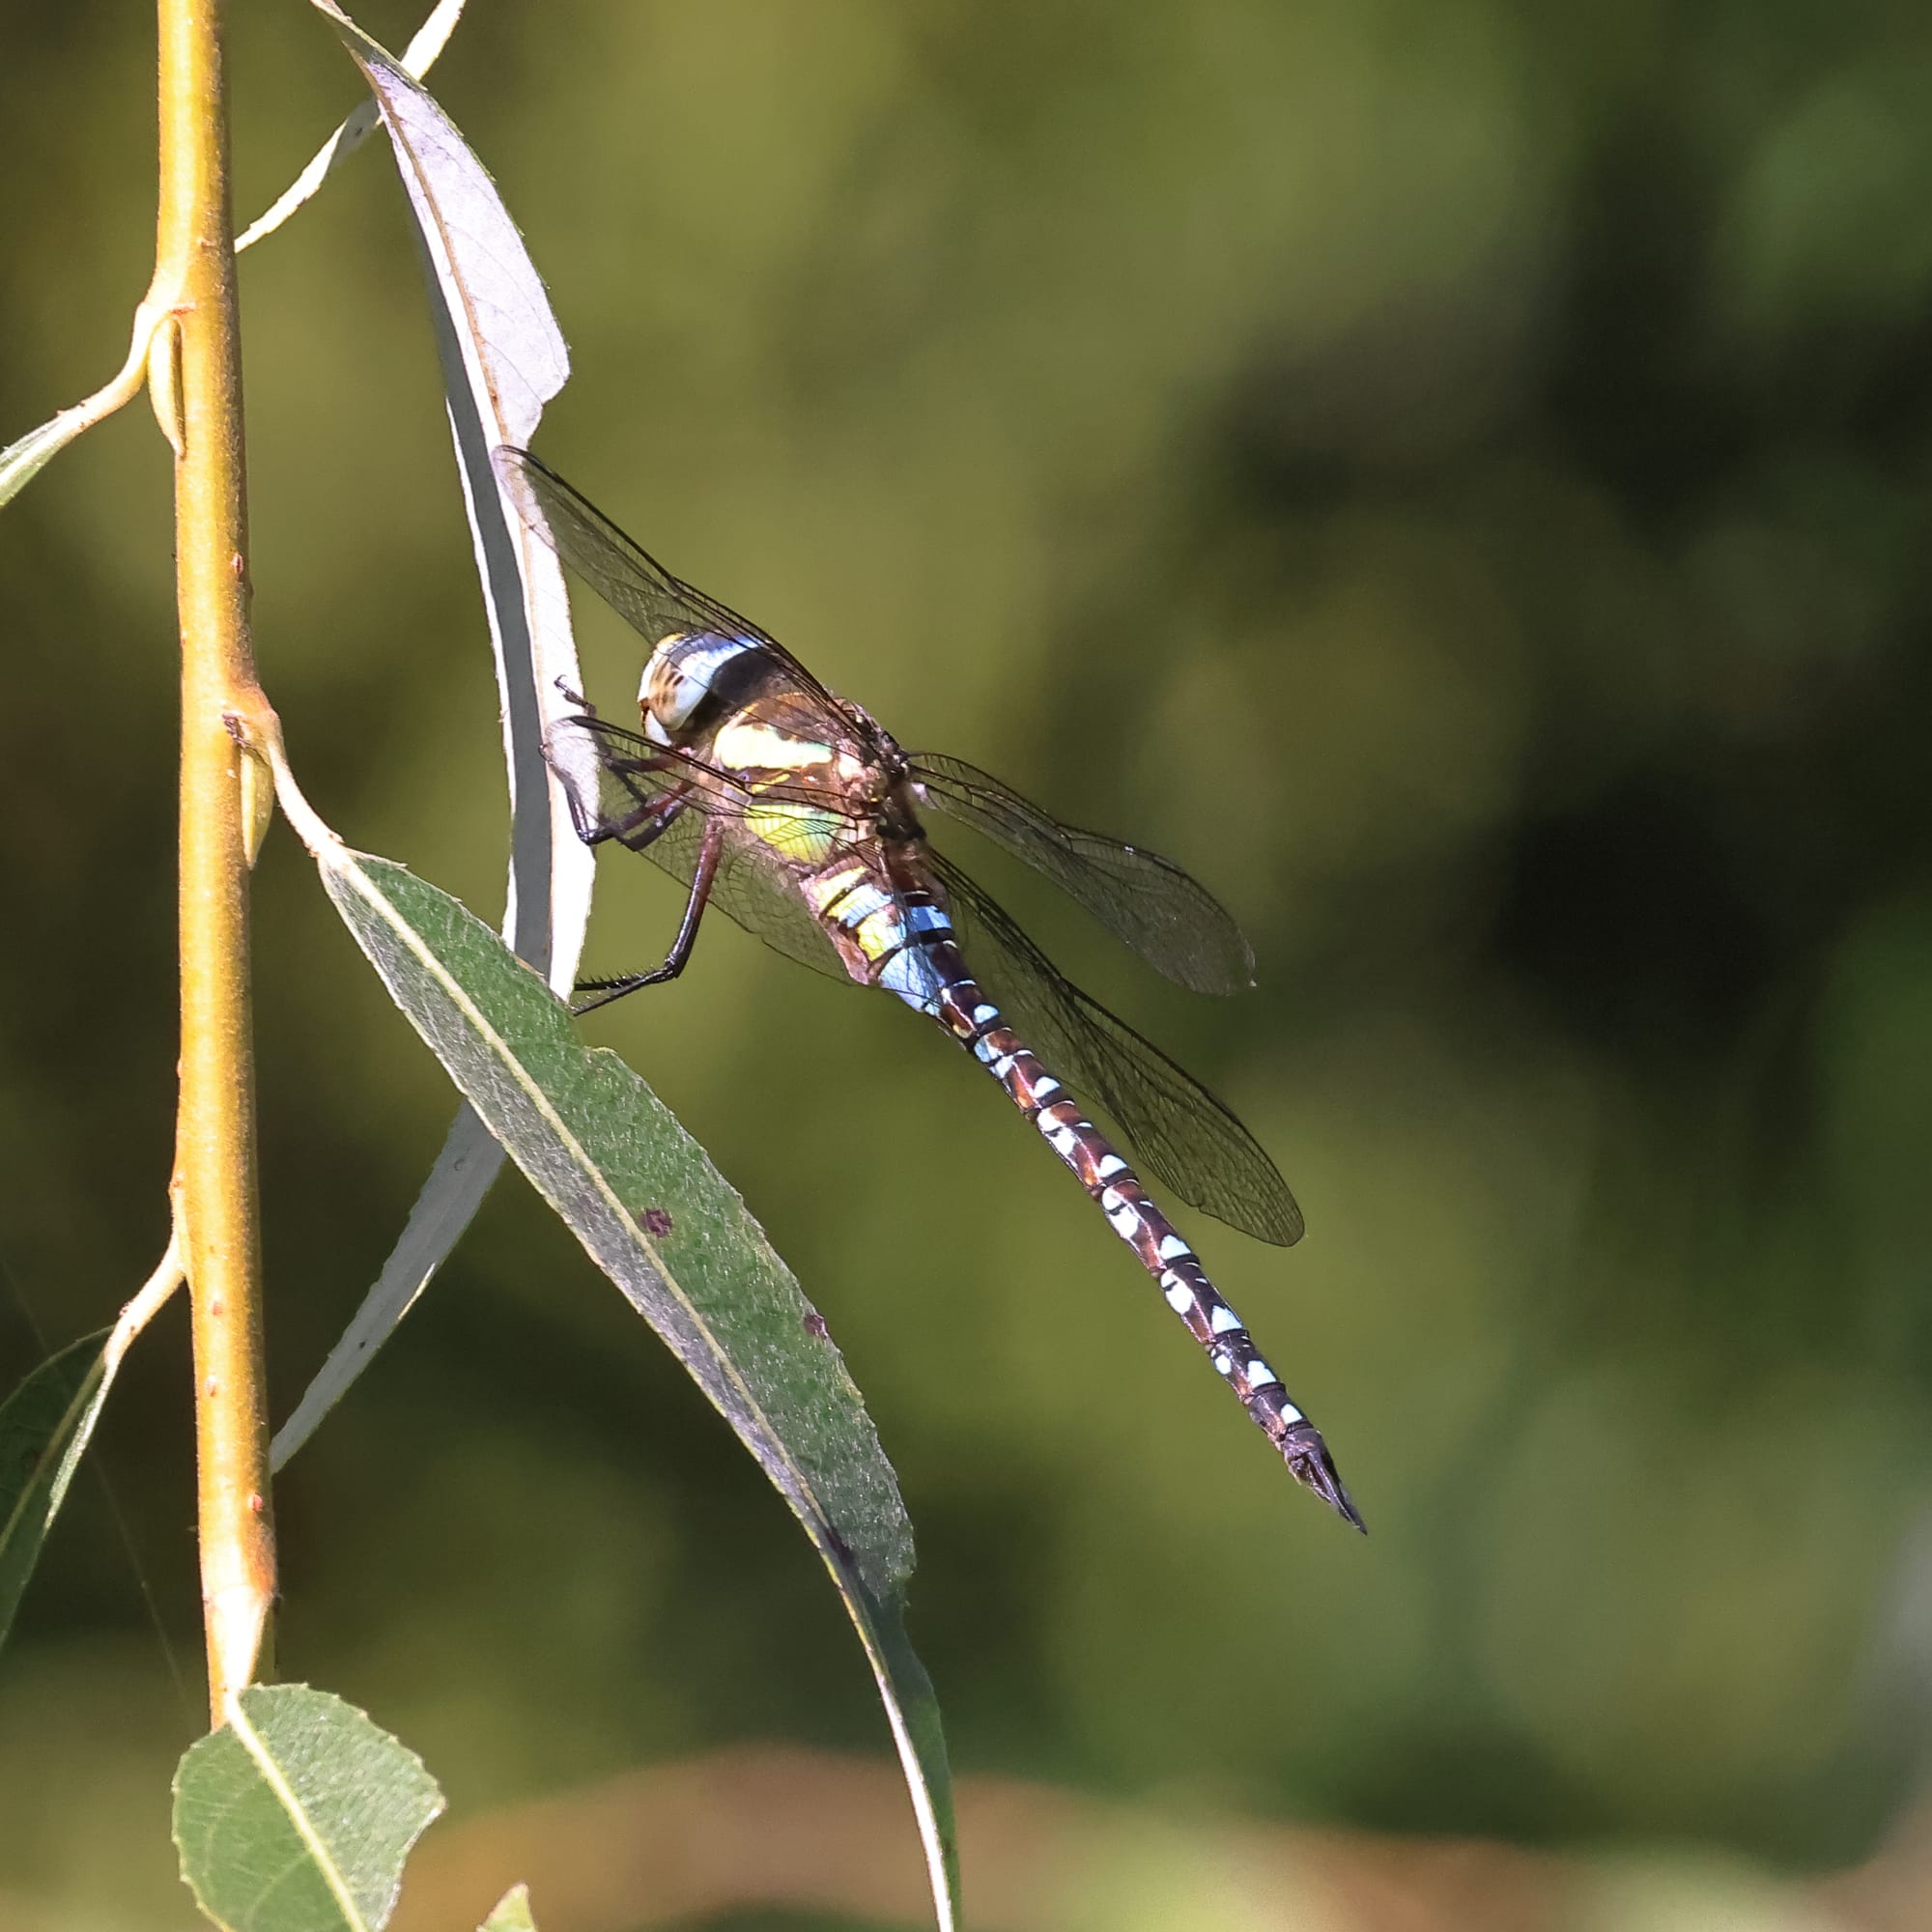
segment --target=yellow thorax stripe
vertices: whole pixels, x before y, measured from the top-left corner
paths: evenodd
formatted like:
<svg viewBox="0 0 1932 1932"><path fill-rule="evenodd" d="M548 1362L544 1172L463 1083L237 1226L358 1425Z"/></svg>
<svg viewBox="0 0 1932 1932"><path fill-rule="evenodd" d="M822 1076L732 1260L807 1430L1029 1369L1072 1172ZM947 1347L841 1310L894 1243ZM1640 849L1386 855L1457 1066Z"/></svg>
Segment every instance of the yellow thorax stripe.
<svg viewBox="0 0 1932 1932"><path fill-rule="evenodd" d="M798 738L762 724L735 720L718 731L712 750L713 762L731 770L770 769L796 770L810 765L829 762L833 753L830 745Z"/></svg>

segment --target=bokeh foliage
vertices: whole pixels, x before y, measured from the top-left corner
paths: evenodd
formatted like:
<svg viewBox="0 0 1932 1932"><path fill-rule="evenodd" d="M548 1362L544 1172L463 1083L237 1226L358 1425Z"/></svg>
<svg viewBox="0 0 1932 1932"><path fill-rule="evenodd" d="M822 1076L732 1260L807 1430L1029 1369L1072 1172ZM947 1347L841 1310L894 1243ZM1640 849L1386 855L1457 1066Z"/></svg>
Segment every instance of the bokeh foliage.
<svg viewBox="0 0 1932 1932"><path fill-rule="evenodd" d="M911 744L956 750L1067 813L1169 850L1223 893L1258 944L1261 989L1216 1006L1172 994L990 861L984 867L1062 958L1214 1081L1281 1158L1311 1222L1290 1257L1196 1224L1208 1262L1328 1436L1376 1534L1359 1546L1289 1484L1112 1241L976 1070L894 1005L815 981L720 925L685 980L596 1020L714 1153L831 1321L899 1472L922 1541L914 1633L943 1695L956 1763L1211 1806L1571 1842L1708 1840L1793 1868L1855 1857L1913 1785L1924 1715L1932 972L1923 519L1932 419L1926 26L1913 9L1151 0L1147 6L573 5L475 8L435 78L531 239L576 356L542 447L675 568L759 619ZM810 1553L724 1429L513 1178L419 1312L285 1481L283 1665L370 1708L426 1756L458 1811L741 1736L886 1748L863 1668ZM0 722L11 932L0 1018L0 1263L53 1342L99 1325L159 1253L172 1100L173 659L165 450L132 414L76 446L0 520L12 681ZM482 621L398 189L378 148L242 269L260 660L311 796L349 837L497 910L503 792ZM284 1412L374 1273L440 1137L449 1097L278 835L257 894L272 1367ZM104 1506L71 1510L0 1671L1 1889L70 1894L117 1926L169 1908L165 1770L191 1731ZM0 82L0 436L91 388L118 360L151 249L151 48L145 17L79 1L14 21ZM145 1348L102 1434L138 1566L191 1672L196 1625L179 1319ZM235 10L240 212L270 199L358 85L307 9ZM592 968L658 955L676 904L649 867L607 864ZM592 695L620 703L637 672L622 635L584 620ZM17 1379L37 1344L0 1313L0 1380ZM413 15L389 0L360 17L399 44Z"/></svg>

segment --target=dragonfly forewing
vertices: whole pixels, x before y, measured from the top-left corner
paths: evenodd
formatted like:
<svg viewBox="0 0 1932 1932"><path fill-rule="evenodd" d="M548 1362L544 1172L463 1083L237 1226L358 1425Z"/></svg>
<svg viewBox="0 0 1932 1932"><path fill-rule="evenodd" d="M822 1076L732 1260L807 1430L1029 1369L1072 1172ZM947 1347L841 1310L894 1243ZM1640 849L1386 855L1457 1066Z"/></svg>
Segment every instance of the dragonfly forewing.
<svg viewBox="0 0 1932 1932"><path fill-rule="evenodd" d="M912 759L912 777L931 805L1005 848L1047 878L1164 976L1193 991L1222 995L1244 990L1254 983L1254 953L1234 919L1207 889L1179 867L1151 851L1062 822L999 781L965 761L923 753Z"/></svg>

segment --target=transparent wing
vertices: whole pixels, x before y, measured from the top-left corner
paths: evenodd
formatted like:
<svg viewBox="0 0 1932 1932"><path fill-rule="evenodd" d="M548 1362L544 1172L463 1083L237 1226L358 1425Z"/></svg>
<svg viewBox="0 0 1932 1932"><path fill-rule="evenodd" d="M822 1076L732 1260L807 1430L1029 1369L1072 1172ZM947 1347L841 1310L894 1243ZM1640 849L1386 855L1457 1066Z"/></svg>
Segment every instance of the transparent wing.
<svg viewBox="0 0 1932 1932"><path fill-rule="evenodd" d="M779 803L834 810L836 799L810 786L781 784L753 792L725 773L586 713L558 720L546 742L546 753L563 784L579 836L593 844L612 839L641 853L688 889L693 881L706 818L739 820L755 806ZM849 978L838 954L772 849L740 823L729 827L708 901L780 952L843 981Z"/></svg>
<svg viewBox="0 0 1932 1932"><path fill-rule="evenodd" d="M1264 1240L1286 1246L1300 1238L1304 1226L1300 1209L1272 1160L1227 1107L1146 1038L1063 977L995 901L955 867L930 853L927 860L942 888L969 968L1017 1032L1075 1094L1098 1104L1117 1122L1150 1177L1191 1205Z"/></svg>
<svg viewBox="0 0 1932 1932"><path fill-rule="evenodd" d="M1169 979L1197 992L1224 994L1253 985L1254 953L1229 912L1191 875L1157 854L1060 821L974 765L948 756L922 754L914 758L912 775L933 806L1001 845L1057 885L1115 935Z"/></svg>
<svg viewBox="0 0 1932 1932"><path fill-rule="evenodd" d="M760 846L747 835L743 838L727 837L707 902L781 954L846 983L853 983L834 947L788 876L763 861ZM687 889L691 885L702 838L705 814L689 809L643 850L646 856Z"/></svg>
<svg viewBox="0 0 1932 1932"><path fill-rule="evenodd" d="M969 968L1050 1069L1114 1118L1149 1175L1184 1201L1264 1240L1290 1245L1303 1233L1301 1212L1273 1162L1227 1107L1141 1035L1065 979L997 903L959 869L926 847L920 854L951 911ZM559 721L545 748L566 789L580 835L593 843L611 838L640 851L689 888L707 818L735 819L775 801L841 814L838 795L796 783L752 789L729 775L586 713ZM850 978L790 874L766 844L741 823L728 830L710 901L778 952L843 981ZM866 828L851 840L855 857L868 857L873 835Z"/></svg>
<svg viewBox="0 0 1932 1932"><path fill-rule="evenodd" d="M672 787L681 787L698 809L717 815L741 816L762 805L780 804L847 815L840 792L796 781L760 781L754 788L738 777L676 748L658 745L641 734L605 720L588 707L554 722L544 745L546 757L564 784L580 837L593 843L611 838L623 838L638 810Z"/></svg>
<svg viewBox="0 0 1932 1932"><path fill-rule="evenodd" d="M492 453L496 469L526 526L653 647L671 635L711 633L756 640L797 693L823 707L846 733L865 728L788 651L761 628L671 574L568 483L528 451L501 444Z"/></svg>

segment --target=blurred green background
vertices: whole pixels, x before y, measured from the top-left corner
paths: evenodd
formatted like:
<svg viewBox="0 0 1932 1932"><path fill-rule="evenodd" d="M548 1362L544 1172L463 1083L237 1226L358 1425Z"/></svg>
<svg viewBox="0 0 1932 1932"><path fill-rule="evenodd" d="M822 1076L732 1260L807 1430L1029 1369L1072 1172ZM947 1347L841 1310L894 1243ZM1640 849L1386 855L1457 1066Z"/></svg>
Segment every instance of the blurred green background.
<svg viewBox="0 0 1932 1932"><path fill-rule="evenodd" d="M1865 1858L1920 1793L1931 1670L1932 831L1925 493L1932 462L1932 34L1919 8L1211 0L1037 5L476 3L431 82L495 174L554 296L576 363L540 447L676 569L760 620L904 740L980 761L1055 809L1175 854L1236 910L1263 962L1247 999L1190 1001L996 862L981 868L1064 963L1219 1088L1280 1159L1311 1225L1291 1255L1191 1219L1208 1263L1327 1435L1374 1533L1364 1545L1293 1486L1105 1229L973 1066L900 1009L801 973L720 921L685 979L588 1023L643 1072L736 1182L832 1324L898 1470L921 1543L912 1631L939 1687L956 1767L1147 1805L1176 1830L1236 1816L1481 1836L1659 1865L1601 1924L1760 1926L1759 1889ZM425 1754L462 1815L758 1738L878 1755L889 1747L862 1660L811 1551L724 1428L513 1175L417 1312L283 1481L281 1669L360 1701ZM0 959L0 1371L107 1320L160 1250L173 1104L173 629L166 451L140 409L87 438L0 518L10 676L0 731L10 942ZM505 825L494 685L415 260L380 144L242 265L258 649L309 795L347 836L498 912ZM81 1932L190 1923L165 1840L167 1772L201 1721L185 1321L177 1310L148 1343L104 1430L115 1506L84 1485L0 1670L0 1897ZM446 1127L451 1097L278 830L258 874L260 1041L273 1388L285 1414L377 1272ZM145 14L80 2L13 17L0 83L0 439L95 387L118 362L152 254L153 31ZM358 96L355 75L304 6L234 10L238 215L251 218ZM653 868L607 861L588 968L659 957L678 901ZM638 671L623 633L582 612L591 693L617 706ZM1154 1885L1105 1923L1186 1923ZM416 10L369 0L359 17L400 46Z"/></svg>

